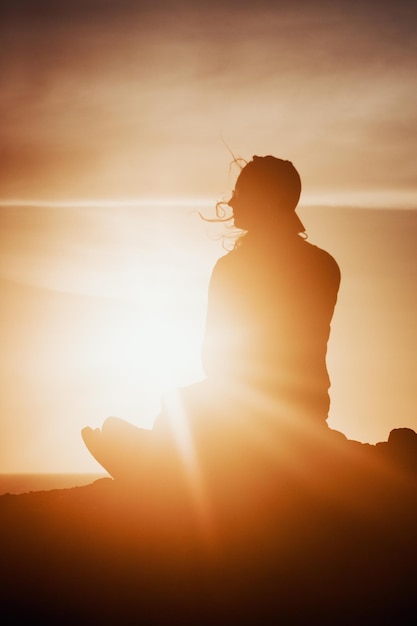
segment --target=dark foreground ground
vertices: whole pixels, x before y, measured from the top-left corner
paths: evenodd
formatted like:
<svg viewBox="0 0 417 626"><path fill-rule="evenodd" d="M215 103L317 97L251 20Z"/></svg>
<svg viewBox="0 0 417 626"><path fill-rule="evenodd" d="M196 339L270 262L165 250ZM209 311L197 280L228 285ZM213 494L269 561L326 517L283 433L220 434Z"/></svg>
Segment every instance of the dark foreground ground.
<svg viewBox="0 0 417 626"><path fill-rule="evenodd" d="M202 496L196 483L182 489L171 485L124 485L106 478L84 487L16 495L6 494L0 498L1 550L1 624L297 624L412 624L417 616L417 480L414 474L377 468L363 459L303 456L289 468L229 473L210 495Z"/></svg>

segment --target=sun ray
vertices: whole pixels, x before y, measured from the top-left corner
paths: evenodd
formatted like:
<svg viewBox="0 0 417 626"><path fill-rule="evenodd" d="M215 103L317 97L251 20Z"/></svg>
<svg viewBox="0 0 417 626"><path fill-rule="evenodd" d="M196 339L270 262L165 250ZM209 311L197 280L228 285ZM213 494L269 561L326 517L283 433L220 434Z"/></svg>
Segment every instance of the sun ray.
<svg viewBox="0 0 417 626"><path fill-rule="evenodd" d="M176 390L166 395L164 404L167 417L169 421L172 434L184 471L184 475L194 507L204 535L207 540L212 543L213 537L212 533L213 529L209 498L207 492L195 444L189 424L189 417L187 413L179 391Z"/></svg>

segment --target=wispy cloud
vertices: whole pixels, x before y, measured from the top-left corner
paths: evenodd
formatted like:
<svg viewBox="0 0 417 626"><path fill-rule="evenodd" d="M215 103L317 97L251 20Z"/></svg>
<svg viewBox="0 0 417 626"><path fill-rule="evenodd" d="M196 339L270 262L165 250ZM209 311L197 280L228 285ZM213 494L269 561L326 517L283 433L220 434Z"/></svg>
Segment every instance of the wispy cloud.
<svg viewBox="0 0 417 626"><path fill-rule="evenodd" d="M226 172L229 158L219 138L222 132L234 151L249 159L255 153L275 153L292 159L302 172L306 190L411 190L417 187L412 165L417 117L414 106L416 42L411 24L416 11L413 4L402 0L394 4L366 2L355 5L343 1L286 3L261 2L251 6L235 2L204 2L104 3L91 0L81 3L38 3L20 2L6 12L2 28L3 51L0 176L2 197L80 197L218 195L227 187Z"/></svg>

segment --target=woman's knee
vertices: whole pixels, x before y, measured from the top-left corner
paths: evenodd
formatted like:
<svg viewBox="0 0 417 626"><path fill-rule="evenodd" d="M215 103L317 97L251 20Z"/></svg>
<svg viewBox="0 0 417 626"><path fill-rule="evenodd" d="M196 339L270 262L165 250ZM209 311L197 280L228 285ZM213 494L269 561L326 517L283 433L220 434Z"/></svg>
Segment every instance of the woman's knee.
<svg viewBox="0 0 417 626"><path fill-rule="evenodd" d="M142 432L147 432L143 429L139 428L128 422L120 418L116 417L109 417L104 421L102 428L102 433L106 436L112 437L129 436L136 436Z"/></svg>

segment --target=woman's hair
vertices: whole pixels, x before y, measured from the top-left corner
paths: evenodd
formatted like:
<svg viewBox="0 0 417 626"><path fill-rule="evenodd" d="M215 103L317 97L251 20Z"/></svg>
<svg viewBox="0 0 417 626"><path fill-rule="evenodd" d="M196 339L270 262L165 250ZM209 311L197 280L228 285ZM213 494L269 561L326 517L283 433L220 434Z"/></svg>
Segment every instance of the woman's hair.
<svg viewBox="0 0 417 626"><path fill-rule="evenodd" d="M234 218L232 207L227 200L221 200L216 203L215 208L216 218L208 218L198 211L199 216L205 221L213 223L227 222ZM240 173L247 166L248 162L244 159L240 157L234 157L229 166L229 172L233 166L238 166Z"/></svg>
<svg viewBox="0 0 417 626"><path fill-rule="evenodd" d="M244 197L248 203L253 205L254 209L260 211L260 218L267 211L279 215L289 224L291 229L304 234L305 229L295 212L301 193L301 179L295 167L290 161L277 158L270 155L262 157L254 155L252 160L248 162L241 158L234 158L230 167L235 165L241 170L236 181L234 193L229 201L219 201L215 207L216 217L208 218L199 213L200 217L207 222L228 222L234 218L233 206L237 206L238 200L234 201L235 191L239 192L239 197ZM230 237L236 239L236 230ZM231 224L228 228L235 228Z"/></svg>

